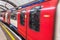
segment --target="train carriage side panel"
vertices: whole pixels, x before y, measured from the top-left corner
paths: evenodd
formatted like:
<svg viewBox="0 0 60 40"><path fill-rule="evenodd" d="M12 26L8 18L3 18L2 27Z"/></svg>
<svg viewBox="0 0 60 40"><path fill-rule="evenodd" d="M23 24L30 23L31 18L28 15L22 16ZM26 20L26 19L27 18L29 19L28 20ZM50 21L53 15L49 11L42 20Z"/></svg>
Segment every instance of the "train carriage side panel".
<svg viewBox="0 0 60 40"><path fill-rule="evenodd" d="M35 4L33 5L32 6L31 5L21 9L26 10L26 13L25 14L26 14L26 19L24 19L24 16L22 17L22 19L21 18L22 15L21 15L21 10L18 16L18 32L23 35L23 37L25 37L26 38L26 40L53 40L53 33L54 33L54 23L55 23L55 11L56 11L57 0L49 0L44 2L46 2L38 3L38 4ZM21 25L25 24L24 26ZM25 36L24 36L25 33ZM24 15L24 14L22 13ZM21 20L23 20L21 21ZM24 23L24 22L26 22ZM21 22L22 22L22 23Z"/></svg>
<svg viewBox="0 0 60 40"><path fill-rule="evenodd" d="M30 9L28 10L27 10L29 13L27 13L28 17L27 18L27 40L53 40L53 37L54 33L53 35L54 31L55 25L54 27L55 19L55 14L56 10L57 0L52 0L44 2L43 3L31 6L25 9ZM31 11L29 12L29 10L34 10L35 11ZM40 6L42 8L37 8ZM40 10L40 11L39 12L39 10ZM37 14L34 14L35 13Z"/></svg>
<svg viewBox="0 0 60 40"><path fill-rule="evenodd" d="M27 40L53 40L53 36L54 34L53 33L54 33L54 29L55 27L54 27L54 23L55 23L55 11L56 11L56 4L57 4L57 0L50 0L50 1L46 1L47 2L41 3L41 5L36 5L36 6L33 6L33 7L31 6L31 7L29 7L30 8L30 10L34 10L34 11L31 11L29 12L29 17L28 18L30 21L28 21L28 23L27 23L27 31L29 32L27 33L28 35L27 35ZM37 8L35 10L33 8L38 7L38 6L42 6L42 8L40 9L40 12L39 9L37 11L35 11ZM33 13L36 13L36 14L34 14L35 16L33 17L32 15L33 15ZM33 18L32 20L31 18ZM35 21L34 23L33 21ZM31 7L32 7L32 8ZM35 12L34 11L35 11ZM37 15L38 15L38 16ZM32 16L32 17L31 16ZM39 18L38 18L39 17ZM31 23L30 23L31 22Z"/></svg>

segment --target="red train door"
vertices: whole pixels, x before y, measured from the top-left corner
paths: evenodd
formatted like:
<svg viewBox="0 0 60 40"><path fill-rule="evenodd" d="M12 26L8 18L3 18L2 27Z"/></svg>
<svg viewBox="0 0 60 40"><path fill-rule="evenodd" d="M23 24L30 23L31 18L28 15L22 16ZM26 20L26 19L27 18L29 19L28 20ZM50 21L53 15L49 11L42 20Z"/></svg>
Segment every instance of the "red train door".
<svg viewBox="0 0 60 40"><path fill-rule="evenodd" d="M18 22L18 30L19 34L21 34L25 39L26 37L26 24L27 26L26 21L27 23L26 18L26 10L24 9L20 10L18 12L18 20L17 18Z"/></svg>
<svg viewBox="0 0 60 40"><path fill-rule="evenodd" d="M55 26L54 28L55 18L55 14L56 10L57 0L52 0L48 1L38 4L31 6L27 8L26 8L29 13L27 13L27 17L28 15L27 20L27 40L53 40L53 36L54 34L53 35L54 31ZM29 10L30 10L30 11L29 12Z"/></svg>

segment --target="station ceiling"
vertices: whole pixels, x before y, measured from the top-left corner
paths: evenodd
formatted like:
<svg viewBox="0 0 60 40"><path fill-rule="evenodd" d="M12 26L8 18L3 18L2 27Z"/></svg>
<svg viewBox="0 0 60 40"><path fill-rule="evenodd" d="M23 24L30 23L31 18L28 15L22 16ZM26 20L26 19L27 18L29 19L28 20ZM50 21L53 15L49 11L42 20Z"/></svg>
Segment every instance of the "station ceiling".
<svg viewBox="0 0 60 40"><path fill-rule="evenodd" d="M28 3L32 1L35 1L33 0L0 0L0 11L6 10L10 9L15 8L24 4Z"/></svg>

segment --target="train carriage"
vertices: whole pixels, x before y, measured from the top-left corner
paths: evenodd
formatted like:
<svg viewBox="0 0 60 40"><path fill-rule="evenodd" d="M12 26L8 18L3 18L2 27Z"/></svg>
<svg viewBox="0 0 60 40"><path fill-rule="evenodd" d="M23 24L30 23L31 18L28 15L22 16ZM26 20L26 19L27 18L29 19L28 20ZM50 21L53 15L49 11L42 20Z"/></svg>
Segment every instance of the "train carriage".
<svg viewBox="0 0 60 40"><path fill-rule="evenodd" d="M22 35L26 40L53 40L54 32L55 25L54 27L55 23L55 16L56 12L55 14L57 5L57 0L45 0L47 1L37 2L32 4L32 3L21 7L23 8L20 10L20 15L18 11L18 33Z"/></svg>
<svg viewBox="0 0 60 40"><path fill-rule="evenodd" d="M39 1L34 1L34 2L31 2L27 4L24 4L24 5L20 6L20 9L16 10L12 12L8 10L8 11L5 12L3 13L4 15L3 15L3 20L5 23L8 23L10 25L10 28L12 28L15 29L23 38L27 40L54 40L54 28L55 28L56 9L57 9L57 3L58 3L58 0L39 0ZM10 24L11 24L11 25Z"/></svg>

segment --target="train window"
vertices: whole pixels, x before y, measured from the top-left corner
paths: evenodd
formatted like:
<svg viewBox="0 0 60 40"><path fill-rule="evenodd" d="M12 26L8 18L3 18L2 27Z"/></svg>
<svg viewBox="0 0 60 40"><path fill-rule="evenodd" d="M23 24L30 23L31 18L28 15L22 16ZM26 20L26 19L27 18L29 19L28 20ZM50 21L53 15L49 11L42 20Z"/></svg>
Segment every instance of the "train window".
<svg viewBox="0 0 60 40"><path fill-rule="evenodd" d="M11 14L11 19L16 20L16 14Z"/></svg>
<svg viewBox="0 0 60 40"><path fill-rule="evenodd" d="M16 13L15 11L10 14L11 15L10 18L10 23L13 25L15 25L13 26L17 28L17 13L16 15L17 11Z"/></svg>
<svg viewBox="0 0 60 40"><path fill-rule="evenodd" d="M30 17L29 22L29 27L32 29L36 31L39 31L39 25L40 27L39 23L40 19L39 21L40 15L40 11L41 7L39 6L37 7L36 7L32 9L31 9L29 17Z"/></svg>
<svg viewBox="0 0 60 40"><path fill-rule="evenodd" d="M25 12L27 11L23 10L22 10L20 14L20 22L23 26L25 22Z"/></svg>

